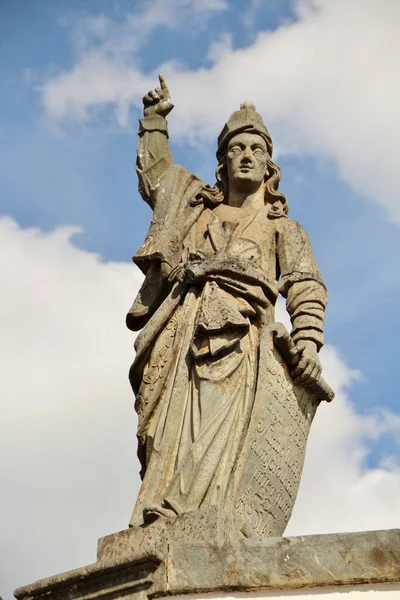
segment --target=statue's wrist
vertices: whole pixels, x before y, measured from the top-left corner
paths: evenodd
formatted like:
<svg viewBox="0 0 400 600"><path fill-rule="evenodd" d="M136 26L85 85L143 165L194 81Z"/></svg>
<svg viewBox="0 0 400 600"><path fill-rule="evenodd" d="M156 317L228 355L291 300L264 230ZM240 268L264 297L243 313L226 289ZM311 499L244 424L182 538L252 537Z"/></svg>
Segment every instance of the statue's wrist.
<svg viewBox="0 0 400 600"><path fill-rule="evenodd" d="M308 351L317 353L318 351L318 347L317 343L313 340L307 339L301 339L296 341L296 345L299 351L307 350Z"/></svg>
<svg viewBox="0 0 400 600"><path fill-rule="evenodd" d="M163 116L156 114L149 114L151 115L146 115L139 120L140 127L139 128L139 134L146 131L150 132L155 131L159 131L168 135L168 125L166 120Z"/></svg>

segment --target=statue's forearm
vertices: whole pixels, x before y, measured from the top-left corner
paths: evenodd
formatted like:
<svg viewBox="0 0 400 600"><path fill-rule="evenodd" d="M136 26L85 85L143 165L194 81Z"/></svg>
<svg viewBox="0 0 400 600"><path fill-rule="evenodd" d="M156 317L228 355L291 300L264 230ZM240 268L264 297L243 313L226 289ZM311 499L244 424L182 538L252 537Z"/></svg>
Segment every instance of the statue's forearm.
<svg viewBox="0 0 400 600"><path fill-rule="evenodd" d="M172 155L168 143L168 131L166 119L158 114L140 119L139 138L136 167L139 179L139 189L144 199L153 207L153 193L156 189L161 179L172 165L173 161Z"/></svg>
<svg viewBox="0 0 400 600"><path fill-rule="evenodd" d="M316 343L318 350L322 347L324 342L323 327L325 307L327 302L327 297L325 287L318 282L310 280L292 282L287 292L287 309L290 315L292 324L292 330L291 334L292 338L296 343L302 340L310 340Z"/></svg>
<svg viewBox="0 0 400 600"><path fill-rule="evenodd" d="M280 219L277 223L278 240L277 249L279 268L282 278L280 286L280 291L287 300L286 305L292 324L291 338L296 342L309 340L314 342L319 350L324 343L323 330L324 313L327 302L327 293L316 264L308 237L303 228L297 223L288 219Z"/></svg>

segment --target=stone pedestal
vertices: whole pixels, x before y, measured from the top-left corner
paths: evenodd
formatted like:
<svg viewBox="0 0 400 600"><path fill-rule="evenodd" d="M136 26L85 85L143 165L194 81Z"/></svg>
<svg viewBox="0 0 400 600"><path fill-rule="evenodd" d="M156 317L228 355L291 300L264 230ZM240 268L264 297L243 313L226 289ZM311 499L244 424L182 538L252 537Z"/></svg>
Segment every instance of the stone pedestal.
<svg viewBox="0 0 400 600"><path fill-rule="evenodd" d="M249 597L266 598L296 590L347 591L351 589L379 589L396 590L400 599L400 530L389 530L339 534L329 534L287 538L271 538L263 542L246 539L236 539L228 517L217 508L185 515L181 518L159 520L143 528L134 528L99 539L97 563L45 579L16 590L15 595L18 600L91 600L104 599L147 600L147 598L215 594L214 598L243 597L242 592L247 592Z"/></svg>

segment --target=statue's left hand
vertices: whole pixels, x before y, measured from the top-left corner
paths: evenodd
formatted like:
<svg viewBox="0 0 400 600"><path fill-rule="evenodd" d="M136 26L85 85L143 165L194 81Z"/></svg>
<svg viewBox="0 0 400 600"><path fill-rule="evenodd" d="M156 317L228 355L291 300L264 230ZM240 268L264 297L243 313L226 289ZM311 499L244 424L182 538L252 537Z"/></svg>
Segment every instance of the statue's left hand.
<svg viewBox="0 0 400 600"><path fill-rule="evenodd" d="M292 372L293 379L296 384L309 385L315 382L320 376L322 369L317 350L316 344L310 340L300 340L297 344L297 349L300 355L300 359Z"/></svg>

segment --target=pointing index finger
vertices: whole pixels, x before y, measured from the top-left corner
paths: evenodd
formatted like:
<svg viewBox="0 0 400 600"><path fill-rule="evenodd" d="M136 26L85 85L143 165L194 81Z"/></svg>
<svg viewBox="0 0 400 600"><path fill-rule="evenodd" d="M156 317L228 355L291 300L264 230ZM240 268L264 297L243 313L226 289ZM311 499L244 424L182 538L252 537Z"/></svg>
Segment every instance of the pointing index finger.
<svg viewBox="0 0 400 600"><path fill-rule="evenodd" d="M165 79L163 75L163 74L160 73L158 76L160 84L162 90L168 90L168 87Z"/></svg>

